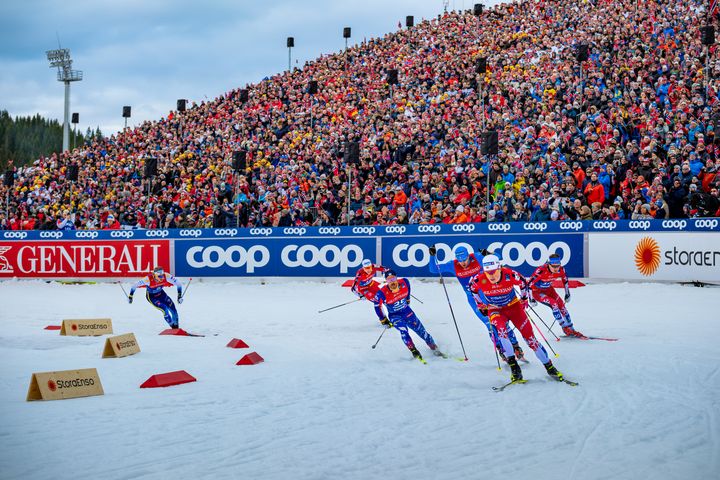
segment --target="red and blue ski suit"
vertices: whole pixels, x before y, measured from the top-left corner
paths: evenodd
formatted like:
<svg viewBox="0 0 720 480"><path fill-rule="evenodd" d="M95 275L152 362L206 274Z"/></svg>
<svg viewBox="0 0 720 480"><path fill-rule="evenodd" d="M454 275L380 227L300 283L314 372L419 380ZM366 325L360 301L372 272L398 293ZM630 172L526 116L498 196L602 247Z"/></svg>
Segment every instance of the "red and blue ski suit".
<svg viewBox="0 0 720 480"><path fill-rule="evenodd" d="M482 273L482 258L478 259L475 255L481 254L469 254L469 261L468 265L464 267L458 260L453 260L452 262L438 263L436 257L432 255L429 263L430 273L444 273L454 275L458 280L466 295L468 303L475 314L485 325L491 340L498 350L503 350L497 330L491 323L487 315L487 305L480 303L470 290L470 282L473 277ZM508 338L513 345L517 344L517 340L512 330L508 330Z"/></svg>
<svg viewBox="0 0 720 480"><path fill-rule="evenodd" d="M564 269L561 265L557 273L552 272L549 268L547 263L537 268L528 281L528 285L533 299L551 308L554 317L562 327L574 327L564 301L558 295L552 284L554 279L562 279L564 286L566 298L569 296L568 278Z"/></svg>
<svg viewBox="0 0 720 480"><path fill-rule="evenodd" d="M176 286L179 299L182 295L182 284L173 276L167 273L163 273L163 277L157 280L154 275L150 275L140 280L133 285L130 290L130 296L132 296L137 288L146 288L146 298L154 307L163 312L165 320L171 328L178 328L179 324L179 316L176 308L173 302L163 289L165 287Z"/></svg>
<svg viewBox="0 0 720 480"><path fill-rule="evenodd" d="M408 329L413 330L417 335L423 339L431 350L435 350L437 347L435 342L431 335L427 332L417 316L409 306L410 296L410 285L408 280L403 278L398 278L397 282L399 287L396 291L392 291L388 285L381 287L377 293L376 298L380 304L385 304L388 311L389 319L393 325L400 333L403 341L411 351L416 348L410 335Z"/></svg>
<svg viewBox="0 0 720 480"><path fill-rule="evenodd" d="M514 287L518 285L523 292L526 287L526 281L520 274L509 268L502 266L500 278L497 283L492 283L483 272L475 276L470 283L470 291L479 297L482 302L488 305L488 311L490 320L497 329L503 348L504 354L509 357L514 355L513 347L508 338L508 322L512 322L524 338L528 346L532 349L539 360L544 364L548 362L549 358L546 350L535 337L524 307L525 300L518 297Z"/></svg>
<svg viewBox="0 0 720 480"><path fill-rule="evenodd" d="M380 303L376 299L376 295L380 288L380 283L373 278L378 274L384 273L387 269L381 266L373 264L371 272L366 272L364 268L359 269L356 274L351 290L359 296L365 298L373 303L375 312L379 320L383 320L385 316Z"/></svg>

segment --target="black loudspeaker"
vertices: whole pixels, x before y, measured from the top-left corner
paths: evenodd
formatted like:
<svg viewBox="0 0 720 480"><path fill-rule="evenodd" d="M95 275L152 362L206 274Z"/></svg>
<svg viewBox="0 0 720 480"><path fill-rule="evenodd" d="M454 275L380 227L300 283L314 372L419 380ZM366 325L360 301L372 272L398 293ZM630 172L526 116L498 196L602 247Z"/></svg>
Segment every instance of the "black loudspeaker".
<svg viewBox="0 0 720 480"><path fill-rule="evenodd" d="M350 38L351 38L351 27L344 27L343 30L343 38L347 39Z"/></svg>
<svg viewBox="0 0 720 480"><path fill-rule="evenodd" d="M481 155L498 155L498 132L494 130L482 132Z"/></svg>
<svg viewBox="0 0 720 480"><path fill-rule="evenodd" d="M79 113L72 113L72 116L71 123L76 124L80 123L79 122Z"/></svg>
<svg viewBox="0 0 720 480"><path fill-rule="evenodd" d="M344 161L349 164L359 164L359 142L353 141L355 142L350 142L346 144L344 155Z"/></svg>
<svg viewBox="0 0 720 480"><path fill-rule="evenodd" d="M177 111L182 112L184 112L186 109L186 102L188 102L184 99L178 99L177 102Z"/></svg>
<svg viewBox="0 0 720 480"><path fill-rule="evenodd" d="M151 157L145 159L145 167L144 174L145 178L155 177L157 173L157 158Z"/></svg>
<svg viewBox="0 0 720 480"><path fill-rule="evenodd" d="M294 37L287 37L287 47L290 48L294 47Z"/></svg>
<svg viewBox="0 0 720 480"><path fill-rule="evenodd" d="M77 181L78 179L79 167L76 165L69 165L67 171L67 180L72 181Z"/></svg>
<svg viewBox="0 0 720 480"><path fill-rule="evenodd" d="M414 25L414 16L406 16L406 27L413 27Z"/></svg>
<svg viewBox="0 0 720 480"><path fill-rule="evenodd" d="M577 48L577 54L576 54L578 63L579 62L583 62L588 60L589 56L589 45L587 44L580 44Z"/></svg>
<svg viewBox="0 0 720 480"><path fill-rule="evenodd" d="M715 29L713 25L706 26L700 27L701 36L701 40L703 45L713 45L715 42Z"/></svg>
<svg viewBox="0 0 720 480"><path fill-rule="evenodd" d="M123 106L122 115L123 118L130 118L131 116L131 107L129 106Z"/></svg>
<svg viewBox="0 0 720 480"><path fill-rule="evenodd" d="M398 80L398 70L396 69L392 69L387 71L387 81L389 85L396 85L399 83Z"/></svg>
<svg viewBox="0 0 720 480"><path fill-rule="evenodd" d="M318 90L318 85L317 81L311 80L308 84L308 94L313 95L317 94Z"/></svg>
<svg viewBox="0 0 720 480"><path fill-rule="evenodd" d="M240 102L244 103L247 102L249 97L247 89L241 89L239 92L239 98Z"/></svg>
<svg viewBox="0 0 720 480"><path fill-rule="evenodd" d="M485 57L481 57L477 59L476 64L476 73L479 74L485 74L487 70L487 58Z"/></svg>
<svg viewBox="0 0 720 480"><path fill-rule="evenodd" d="M233 152L233 169L237 172L246 170L246 151L241 150Z"/></svg>
<svg viewBox="0 0 720 480"><path fill-rule="evenodd" d="M14 174L13 170L7 170L4 175L4 182L3 182L6 187L12 187L14 183Z"/></svg>
<svg viewBox="0 0 720 480"><path fill-rule="evenodd" d="M479 16L483 13L484 7L484 5L482 4L474 4L473 13L474 15Z"/></svg>

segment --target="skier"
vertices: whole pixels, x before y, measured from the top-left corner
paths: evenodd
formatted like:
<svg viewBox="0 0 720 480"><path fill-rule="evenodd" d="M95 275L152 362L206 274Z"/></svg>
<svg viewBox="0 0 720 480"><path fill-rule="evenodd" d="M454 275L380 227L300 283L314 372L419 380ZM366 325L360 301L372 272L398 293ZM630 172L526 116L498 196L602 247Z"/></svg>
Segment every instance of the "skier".
<svg viewBox="0 0 720 480"><path fill-rule="evenodd" d="M528 285L531 295L529 299L531 305L535 305L539 302L551 308L553 315L561 326L564 333L568 336L572 336L581 338L585 336L574 328L565 304L569 302L571 297L568 285L568 279L564 269L560 263L561 257L557 254L552 254L547 263L538 267L528 281ZM562 279L565 291L564 300L559 297L552 285L553 279Z"/></svg>
<svg viewBox="0 0 720 480"><path fill-rule="evenodd" d="M163 288L174 286L177 288L177 302L182 305L182 284L172 275L164 272L163 268L158 266L154 268L151 274L140 280L131 287L128 298L129 303L133 303L133 297L134 293L137 288L146 288L146 299L155 307L163 312L165 321L169 324L170 328L175 329L179 328L179 318L178 313L174 304L170 297L164 292Z"/></svg>
<svg viewBox="0 0 720 480"><path fill-rule="evenodd" d="M436 257L437 252L435 245L431 245L428 250L431 257L429 265L431 273L444 273L456 276L466 295L468 303L475 314L485 325L488 330L490 338L503 361L507 361L501 342L496 329L490 322L487 315L487 306L481 303L479 304L469 288L471 278L482 272L482 267L475 253L471 253L463 246L457 247L455 251L455 260L451 262L438 263ZM511 328L508 332L508 337L512 345L515 356L519 359L524 359L524 354ZM478 255L488 254L487 250L483 249Z"/></svg>
<svg viewBox="0 0 720 480"><path fill-rule="evenodd" d="M379 303L386 305L390 322L390 327L396 328L400 333L403 341L414 357L423 363L427 363L416 348L407 328L412 330L423 339L436 356L447 357L438 348L433 338L425 329L419 319L409 305L411 292L409 281L404 278L399 278L391 269L385 272L386 285L382 286L377 293L376 298Z"/></svg>
<svg viewBox="0 0 720 480"><path fill-rule="evenodd" d="M483 303L487 304L490 321L496 328L507 357L507 362L511 368L511 382L519 381L523 379L521 370L508 339L508 321L512 322L520 332L527 344L545 367L548 374L557 380L562 381L564 377L551 362L545 349L535 337L531 325L525 312L526 298L526 281L520 274L509 268L501 266L499 258L494 255L488 255L483 258L482 264L483 272L473 277L470 283L470 291L479 296ZM519 286L521 290L521 299L517 295L514 286Z"/></svg>
<svg viewBox="0 0 720 480"><path fill-rule="evenodd" d="M380 283L373 279L377 273L383 274L388 270L384 267L379 265L375 265L368 259L362 261L362 268L357 271L351 290L360 298L365 298L373 303L375 312L381 324L385 326L390 326L390 322L384 313L380 303L376 299L376 295L380 288Z"/></svg>

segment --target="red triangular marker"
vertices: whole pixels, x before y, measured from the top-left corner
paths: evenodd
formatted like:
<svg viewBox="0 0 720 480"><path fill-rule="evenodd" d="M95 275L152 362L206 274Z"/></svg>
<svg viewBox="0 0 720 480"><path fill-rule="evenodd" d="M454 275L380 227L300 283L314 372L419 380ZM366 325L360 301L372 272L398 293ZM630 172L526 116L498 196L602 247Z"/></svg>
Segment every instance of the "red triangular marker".
<svg viewBox="0 0 720 480"><path fill-rule="evenodd" d="M197 381L194 377L185 371L178 371L153 375L142 384L141 384L140 388L150 388L167 387Z"/></svg>
<svg viewBox="0 0 720 480"><path fill-rule="evenodd" d="M159 333L159 335L166 335L185 336L189 336L189 334L184 330L180 328L176 328L178 329L167 329Z"/></svg>
<svg viewBox="0 0 720 480"><path fill-rule="evenodd" d="M259 354L255 352L250 352L252 353L247 354L240 359L235 365L253 365L264 362L264 359Z"/></svg>
<svg viewBox="0 0 720 480"><path fill-rule="evenodd" d="M61 326L59 325L49 325L45 327L44 330L61 330Z"/></svg>
<svg viewBox="0 0 720 480"><path fill-rule="evenodd" d="M249 347L244 341L240 339L235 338L229 342L226 346L230 348L249 348Z"/></svg>

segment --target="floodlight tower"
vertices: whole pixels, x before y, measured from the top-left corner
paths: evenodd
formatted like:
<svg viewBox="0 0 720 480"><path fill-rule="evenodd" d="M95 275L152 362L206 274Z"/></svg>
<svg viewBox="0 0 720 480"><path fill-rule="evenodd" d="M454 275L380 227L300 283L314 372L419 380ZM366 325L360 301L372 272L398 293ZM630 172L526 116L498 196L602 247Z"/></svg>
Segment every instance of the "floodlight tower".
<svg viewBox="0 0 720 480"><path fill-rule="evenodd" d="M70 91L70 82L79 81L83 80L83 72L78 70L71 70L72 62L69 49L59 49L55 50L50 50L46 52L47 58L50 63L51 68L58 67L57 80L65 83L64 111L63 132L63 151L67 151L69 147L69 131Z"/></svg>

